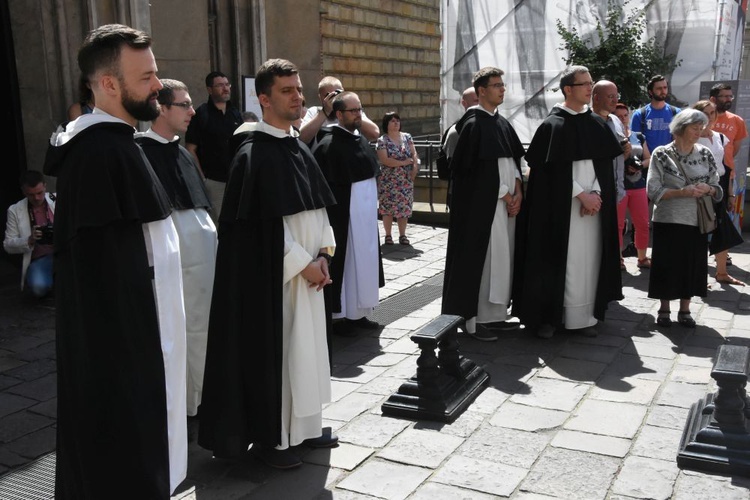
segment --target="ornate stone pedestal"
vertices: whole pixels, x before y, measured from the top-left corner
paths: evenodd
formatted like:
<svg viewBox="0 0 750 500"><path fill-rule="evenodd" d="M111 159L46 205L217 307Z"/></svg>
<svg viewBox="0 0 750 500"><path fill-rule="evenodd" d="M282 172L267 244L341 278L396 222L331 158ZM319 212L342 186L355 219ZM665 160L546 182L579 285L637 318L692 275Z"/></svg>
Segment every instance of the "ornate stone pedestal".
<svg viewBox="0 0 750 500"><path fill-rule="evenodd" d="M410 337L419 347L421 352L417 362L416 374L403 384L382 406L383 414L414 419L434 420L448 422L454 421L483 390L489 382L489 375L472 361L465 358L459 353L459 345L457 339L457 326L464 321L459 316L441 315L424 326ZM435 351L436 347L440 351L436 357Z"/></svg>
<svg viewBox="0 0 750 500"><path fill-rule="evenodd" d="M692 405L681 441L676 463L681 468L733 475L750 476L750 430L748 424L750 413L750 407L745 388L748 378L748 370L750 359L750 348L743 346L723 345L718 348L717 358L710 375L716 380L718 387L716 394L709 394L703 399Z"/></svg>

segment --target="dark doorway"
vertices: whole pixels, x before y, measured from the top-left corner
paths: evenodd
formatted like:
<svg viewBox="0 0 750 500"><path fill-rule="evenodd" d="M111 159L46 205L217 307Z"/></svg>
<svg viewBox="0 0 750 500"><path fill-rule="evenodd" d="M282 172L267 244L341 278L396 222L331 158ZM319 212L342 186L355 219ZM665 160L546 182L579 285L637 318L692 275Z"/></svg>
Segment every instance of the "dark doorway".
<svg viewBox="0 0 750 500"><path fill-rule="evenodd" d="M2 72L7 76L0 79L0 95L9 96L8 105L4 107L2 122L6 125L4 133L6 137L4 143L6 148L3 152L3 160L0 164L0 223L4 234L8 207L20 199L22 195L19 186L19 177L21 172L26 170L26 162L20 101L14 50L8 2L0 2L0 27L2 34L0 41L2 52ZM6 256L3 249L0 255Z"/></svg>

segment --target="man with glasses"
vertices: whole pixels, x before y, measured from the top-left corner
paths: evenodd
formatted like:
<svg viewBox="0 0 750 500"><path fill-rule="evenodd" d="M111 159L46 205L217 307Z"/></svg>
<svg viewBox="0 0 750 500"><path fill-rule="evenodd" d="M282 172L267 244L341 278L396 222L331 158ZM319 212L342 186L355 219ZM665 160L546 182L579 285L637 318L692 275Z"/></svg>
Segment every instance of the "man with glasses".
<svg viewBox="0 0 750 500"><path fill-rule="evenodd" d="M589 109L593 84L588 68L581 66L572 66L564 71L560 81L564 102L556 105L536 132L526 154L530 175L523 214L528 225L516 245L517 266L514 278L513 311L527 327L534 329L540 338L551 338L556 329L574 330L585 336L597 336L597 320L603 320L609 301L622 299L618 246L615 185L612 160L623 152L622 148L604 120Z"/></svg>
<svg viewBox="0 0 750 500"><path fill-rule="evenodd" d="M378 303L379 297L378 289L383 283L380 257L377 210L378 200L376 177L379 171L378 159L368 141L360 132L362 121L362 105L356 93L342 92L332 101L332 109L338 124L322 130L313 153L337 201L336 205L328 206L328 214L337 244L337 249L330 266L332 285L326 288L326 304L334 319L332 333L347 336L356 336L359 329L374 330L380 326L366 317Z"/></svg>
<svg viewBox="0 0 750 500"><path fill-rule="evenodd" d="M651 151L659 146L669 144L672 140L672 136L669 130L669 125L676 114L680 112L680 108L670 105L666 102L669 94L667 78L662 75L654 75L647 84L647 91L650 98L650 103L635 111L632 116L630 128L632 133L631 142L639 140L644 147L644 166L648 166Z"/></svg>
<svg viewBox="0 0 750 500"><path fill-rule="evenodd" d="M502 70L494 67L484 67L473 76L473 93L478 99L478 105L469 108L455 126L458 137L450 164L452 193L451 198L451 211L442 302L442 313L460 315L466 320L463 330L477 340L492 341L497 340L497 331L518 328L518 321L509 321L507 313L510 302L514 260L516 217L520 212L523 195L520 159L524 154L523 147L511 124L497 112L497 107L503 103L506 90Z"/></svg>
<svg viewBox="0 0 750 500"><path fill-rule="evenodd" d="M212 207L211 218L217 224L230 164L234 154L230 144L230 140L234 132L243 122L239 109L231 103L231 85L226 75L218 71L213 71L206 76L205 82L209 97L207 102L197 108L188 128L185 138L186 147L194 156L204 177Z"/></svg>
<svg viewBox="0 0 750 500"><path fill-rule="evenodd" d="M136 139L163 185L173 207L172 218L179 237L180 255L183 280L183 298L186 316L187 350L187 416L196 417L201 399L208 327L217 242L216 228L208 214L211 205L197 165L192 155L179 144L178 134L184 134L195 112L186 85L178 80L160 79L163 87L159 92L158 101L160 105L159 115L153 121L149 131L136 134Z"/></svg>

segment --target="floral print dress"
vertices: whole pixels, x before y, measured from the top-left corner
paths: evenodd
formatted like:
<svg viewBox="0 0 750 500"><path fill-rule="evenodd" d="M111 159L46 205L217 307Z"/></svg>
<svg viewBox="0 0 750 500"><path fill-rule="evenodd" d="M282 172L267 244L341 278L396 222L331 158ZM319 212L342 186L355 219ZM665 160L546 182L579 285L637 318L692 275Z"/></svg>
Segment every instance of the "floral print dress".
<svg viewBox="0 0 750 500"><path fill-rule="evenodd" d="M410 176L414 165L410 164L406 166L390 167L382 165L378 179L379 215L390 215L397 219L411 217L413 200L413 182ZM382 135L377 142L376 150L385 149L388 157L401 161L411 159L413 139L409 133L401 133L401 143L397 144L386 134Z"/></svg>

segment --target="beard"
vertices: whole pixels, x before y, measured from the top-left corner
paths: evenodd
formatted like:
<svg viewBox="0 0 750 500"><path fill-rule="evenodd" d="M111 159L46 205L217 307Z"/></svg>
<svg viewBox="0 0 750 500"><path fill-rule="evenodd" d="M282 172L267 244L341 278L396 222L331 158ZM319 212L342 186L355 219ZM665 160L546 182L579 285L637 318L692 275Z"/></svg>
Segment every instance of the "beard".
<svg viewBox="0 0 750 500"><path fill-rule="evenodd" d="M158 96L158 93L154 93L144 100L138 100L133 97L123 82L122 100L122 104L125 110L134 118L141 121L151 121L155 119L159 116L159 109L157 101L151 98Z"/></svg>
<svg viewBox="0 0 750 500"><path fill-rule="evenodd" d="M662 102L665 101L666 101L667 97L666 95L662 96L660 95L652 94L651 96L653 100Z"/></svg>
<svg viewBox="0 0 750 500"><path fill-rule="evenodd" d="M732 102L730 101L728 102L718 102L716 103L716 107L717 111L721 113L729 111L731 108Z"/></svg>

